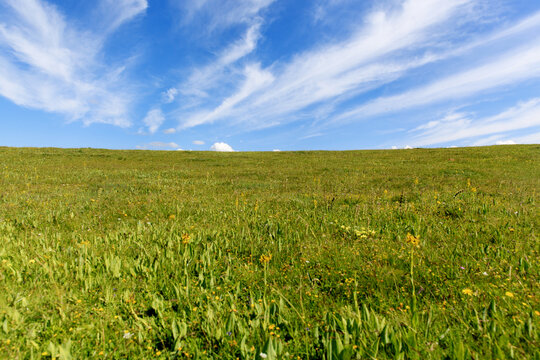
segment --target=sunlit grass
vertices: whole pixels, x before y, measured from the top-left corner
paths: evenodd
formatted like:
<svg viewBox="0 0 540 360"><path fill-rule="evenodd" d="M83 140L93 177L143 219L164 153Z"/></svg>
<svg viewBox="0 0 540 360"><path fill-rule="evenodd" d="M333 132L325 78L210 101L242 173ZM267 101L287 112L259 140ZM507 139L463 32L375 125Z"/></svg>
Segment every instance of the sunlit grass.
<svg viewBox="0 0 540 360"><path fill-rule="evenodd" d="M540 183L540 146L505 146L461 149L344 152L218 153L32 149L0 149L0 358L85 358L340 359L539 358L538 327L540 317L539 292L538 191Z"/></svg>

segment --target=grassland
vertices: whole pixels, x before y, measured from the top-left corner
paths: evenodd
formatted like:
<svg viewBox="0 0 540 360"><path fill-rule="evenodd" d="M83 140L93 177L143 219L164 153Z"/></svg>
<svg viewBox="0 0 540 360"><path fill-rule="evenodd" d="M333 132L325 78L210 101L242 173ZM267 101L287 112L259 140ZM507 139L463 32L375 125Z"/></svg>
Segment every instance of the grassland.
<svg viewBox="0 0 540 360"><path fill-rule="evenodd" d="M507 359L539 359L539 225L540 145L472 148L344 152L247 153L167 152L0 148L0 358L5 359L151 359Z"/></svg>

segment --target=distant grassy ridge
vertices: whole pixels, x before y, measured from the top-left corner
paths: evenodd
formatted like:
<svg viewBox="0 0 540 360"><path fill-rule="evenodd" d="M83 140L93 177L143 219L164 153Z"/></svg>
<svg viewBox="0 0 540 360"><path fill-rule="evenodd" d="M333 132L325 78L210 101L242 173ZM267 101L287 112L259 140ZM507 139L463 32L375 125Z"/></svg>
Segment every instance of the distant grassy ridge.
<svg viewBox="0 0 540 360"><path fill-rule="evenodd" d="M539 240L540 145L515 145L471 148L327 152L220 153L0 147L0 358L13 359L41 358L218 359L540 359L538 326L540 322Z"/></svg>

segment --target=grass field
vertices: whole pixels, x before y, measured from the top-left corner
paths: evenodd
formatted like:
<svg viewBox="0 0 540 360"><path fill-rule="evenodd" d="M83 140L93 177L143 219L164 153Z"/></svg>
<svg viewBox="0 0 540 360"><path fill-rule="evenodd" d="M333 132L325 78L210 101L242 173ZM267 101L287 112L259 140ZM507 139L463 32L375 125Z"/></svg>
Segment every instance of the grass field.
<svg viewBox="0 0 540 360"><path fill-rule="evenodd" d="M169 152L0 148L0 359L121 359L444 359L540 359L539 217L540 145L472 148L334 152L252 153Z"/></svg>

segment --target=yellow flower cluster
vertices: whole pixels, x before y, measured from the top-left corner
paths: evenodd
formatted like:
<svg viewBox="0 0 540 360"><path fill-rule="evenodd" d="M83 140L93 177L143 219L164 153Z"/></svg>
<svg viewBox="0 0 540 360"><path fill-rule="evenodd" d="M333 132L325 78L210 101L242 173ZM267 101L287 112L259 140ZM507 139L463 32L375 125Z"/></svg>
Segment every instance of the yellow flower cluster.
<svg viewBox="0 0 540 360"><path fill-rule="evenodd" d="M267 255L264 255L264 254L260 256L260 259L259 259L262 264L266 264L269 263L272 258L272 255L271 254Z"/></svg>
<svg viewBox="0 0 540 360"><path fill-rule="evenodd" d="M184 233L183 235L182 233L182 243L184 244L188 244L190 241L191 237L188 233Z"/></svg>
<svg viewBox="0 0 540 360"><path fill-rule="evenodd" d="M361 229L352 228L349 226L342 225L341 228L344 232L349 233L355 235L357 238L364 239L376 236L375 235L375 231L364 227L359 228Z"/></svg>
<svg viewBox="0 0 540 360"><path fill-rule="evenodd" d="M375 236L375 231L373 230L368 229L364 228L359 229L361 230L354 230L355 235L360 238L364 239L366 238Z"/></svg>
<svg viewBox="0 0 540 360"><path fill-rule="evenodd" d="M419 247L420 245L420 243L419 236L415 236L407 232L406 243L413 245L411 246Z"/></svg>

